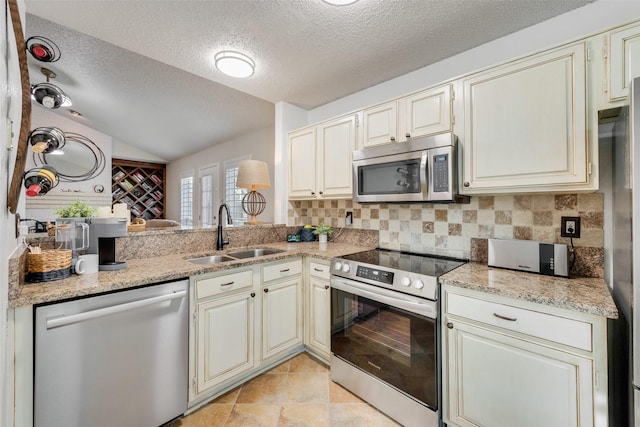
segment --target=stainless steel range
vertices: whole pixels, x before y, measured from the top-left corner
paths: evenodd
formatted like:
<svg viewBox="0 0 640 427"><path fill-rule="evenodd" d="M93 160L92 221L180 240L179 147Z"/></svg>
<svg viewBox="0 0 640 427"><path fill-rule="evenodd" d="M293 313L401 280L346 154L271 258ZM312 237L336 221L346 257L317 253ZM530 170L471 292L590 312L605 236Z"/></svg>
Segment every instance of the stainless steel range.
<svg viewBox="0 0 640 427"><path fill-rule="evenodd" d="M462 260L376 249L332 259L331 268L331 378L405 426L438 426L440 422L440 350L438 310L438 276L466 263Z"/></svg>

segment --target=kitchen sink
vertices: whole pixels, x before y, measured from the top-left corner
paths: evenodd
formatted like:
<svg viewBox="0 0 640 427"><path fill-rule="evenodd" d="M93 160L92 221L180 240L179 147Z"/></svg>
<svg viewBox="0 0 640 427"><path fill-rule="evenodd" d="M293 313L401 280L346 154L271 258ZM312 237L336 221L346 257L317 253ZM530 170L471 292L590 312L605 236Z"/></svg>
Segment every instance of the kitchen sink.
<svg viewBox="0 0 640 427"><path fill-rule="evenodd" d="M245 250L236 252L232 252L228 253L228 256L239 259L242 259L255 257L274 254L284 252L284 250L269 248L255 248L257 249Z"/></svg>
<svg viewBox="0 0 640 427"><path fill-rule="evenodd" d="M208 256L196 258L188 259L189 262L197 264L215 264L223 262L235 260L236 259L229 256L213 255L215 256Z"/></svg>

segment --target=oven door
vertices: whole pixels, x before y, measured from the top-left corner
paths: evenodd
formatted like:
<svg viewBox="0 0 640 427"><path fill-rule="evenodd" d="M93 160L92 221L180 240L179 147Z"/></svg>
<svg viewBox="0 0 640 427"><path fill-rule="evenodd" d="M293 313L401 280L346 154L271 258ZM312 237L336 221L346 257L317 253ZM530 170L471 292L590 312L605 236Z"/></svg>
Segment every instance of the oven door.
<svg viewBox="0 0 640 427"><path fill-rule="evenodd" d="M332 277L331 282L331 350L335 356L366 372L425 405L434 411L438 411L437 338L437 307L435 302L418 298L350 280Z"/></svg>
<svg viewBox="0 0 640 427"><path fill-rule="evenodd" d="M405 153L353 161L354 199L358 202L393 202L426 201L428 196L427 167L427 150Z"/></svg>

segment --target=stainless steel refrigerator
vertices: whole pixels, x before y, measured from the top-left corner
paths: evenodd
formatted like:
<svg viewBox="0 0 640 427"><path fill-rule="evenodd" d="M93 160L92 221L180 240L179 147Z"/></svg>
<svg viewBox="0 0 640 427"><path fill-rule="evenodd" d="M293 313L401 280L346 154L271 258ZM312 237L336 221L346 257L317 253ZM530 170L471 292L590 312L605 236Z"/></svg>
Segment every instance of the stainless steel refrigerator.
<svg viewBox="0 0 640 427"><path fill-rule="evenodd" d="M632 82L629 108L622 108L612 129L611 142L612 166L611 171L612 191L611 200L612 212L611 231L611 272L609 277L611 281L613 296L619 310L620 318L609 322L609 354L610 422L612 426L640 426L640 315L633 313L640 305L640 236L640 205L640 77Z"/></svg>

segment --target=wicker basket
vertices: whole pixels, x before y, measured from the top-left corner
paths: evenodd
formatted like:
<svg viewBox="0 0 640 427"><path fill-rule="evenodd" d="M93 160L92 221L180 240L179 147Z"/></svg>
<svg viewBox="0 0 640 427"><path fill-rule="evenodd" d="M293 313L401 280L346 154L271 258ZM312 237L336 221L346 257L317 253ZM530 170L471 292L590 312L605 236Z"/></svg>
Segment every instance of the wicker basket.
<svg viewBox="0 0 640 427"><path fill-rule="evenodd" d="M32 253L27 253L27 273L26 280L30 282L38 282L58 280L63 279L70 276L70 270L72 258L72 251L67 249L59 249L57 250L44 250L40 253L36 254Z"/></svg>
<svg viewBox="0 0 640 427"><path fill-rule="evenodd" d="M137 218L131 222L127 228L128 232L134 232L145 231L146 224L145 220L141 218Z"/></svg>

